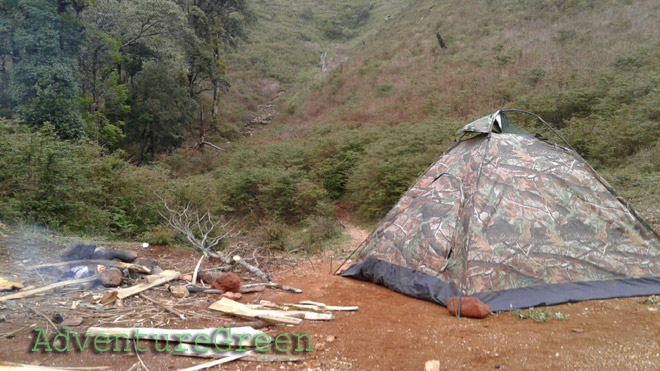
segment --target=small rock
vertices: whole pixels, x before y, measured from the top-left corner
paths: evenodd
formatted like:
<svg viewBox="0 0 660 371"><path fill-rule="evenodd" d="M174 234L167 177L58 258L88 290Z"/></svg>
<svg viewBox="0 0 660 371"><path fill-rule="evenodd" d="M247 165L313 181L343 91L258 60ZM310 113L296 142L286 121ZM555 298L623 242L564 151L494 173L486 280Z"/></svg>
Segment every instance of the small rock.
<svg viewBox="0 0 660 371"><path fill-rule="evenodd" d="M438 360L428 360L430 361L426 361L424 369L424 371L439 371L440 369L440 361Z"/></svg>
<svg viewBox="0 0 660 371"><path fill-rule="evenodd" d="M99 281L106 287L118 287L122 282L123 277L121 271L116 268L109 268L105 270L98 273Z"/></svg>
<svg viewBox="0 0 660 371"><path fill-rule="evenodd" d="M325 347L325 343L321 342L319 343L317 343L314 347L315 350L320 351L324 349Z"/></svg>
<svg viewBox="0 0 660 371"><path fill-rule="evenodd" d="M334 341L335 339L335 337L331 335L328 335L325 340L326 340L326 342L330 343Z"/></svg>
<svg viewBox="0 0 660 371"><path fill-rule="evenodd" d="M64 319L61 314L57 313L53 313L51 316L52 319L54 323L58 324L63 322L64 320Z"/></svg>
<svg viewBox="0 0 660 371"><path fill-rule="evenodd" d="M190 295L186 287L182 285L170 285L169 290L174 297L177 298L184 298L189 296Z"/></svg>
<svg viewBox="0 0 660 371"><path fill-rule="evenodd" d="M240 290L241 282L239 278L236 274L230 273L220 274L213 282L212 285L214 288L228 292L239 292Z"/></svg>
<svg viewBox="0 0 660 371"><path fill-rule="evenodd" d="M579 328L575 328L571 330L572 332L579 333L583 333L584 331L584 330Z"/></svg>
<svg viewBox="0 0 660 371"><path fill-rule="evenodd" d="M192 282L192 275L188 274L182 276L182 279L189 282Z"/></svg>
<svg viewBox="0 0 660 371"><path fill-rule="evenodd" d="M70 317L65 319L61 322L61 326L66 326L73 327L81 325L83 321L83 319L79 317Z"/></svg>
<svg viewBox="0 0 660 371"><path fill-rule="evenodd" d="M462 317L479 318L484 318L491 314L492 312L490 307L482 302L478 299L474 297L460 297L461 308L460 309ZM451 297L447 302L447 308L450 314L456 316L458 315L459 305L459 297Z"/></svg>
<svg viewBox="0 0 660 371"><path fill-rule="evenodd" d="M241 293L230 292L226 292L221 295L221 297L225 297L232 300L237 300L241 299L242 295Z"/></svg>

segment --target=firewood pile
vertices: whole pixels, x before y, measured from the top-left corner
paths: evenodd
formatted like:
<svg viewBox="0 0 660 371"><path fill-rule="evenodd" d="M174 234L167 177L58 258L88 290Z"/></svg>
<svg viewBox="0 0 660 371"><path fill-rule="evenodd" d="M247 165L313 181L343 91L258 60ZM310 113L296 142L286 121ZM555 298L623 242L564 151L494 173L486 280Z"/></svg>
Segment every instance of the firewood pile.
<svg viewBox="0 0 660 371"><path fill-rule="evenodd" d="M199 334L217 329L190 328L189 322L207 321L216 326L233 330L233 334L249 334L253 339L266 330L299 325L304 321L333 321L335 311L356 311L357 307L327 305L323 303L302 300L295 303L276 303L259 299L265 290L281 290L301 294L302 290L271 281L269 276L258 267L250 264L239 256L233 256L231 269L217 270L200 270L195 278L190 272L161 268L157 261L139 257L138 252L104 248L89 244L73 246L60 255L61 261L25 267L44 282L56 280L46 285L23 287L24 283L0 278L0 308L27 308L24 314L45 324L46 332L62 333L68 331L89 334L122 335L131 340L136 329L157 336L173 336L182 331ZM217 359L188 369L199 370L239 359L263 362L293 362L305 359L302 353L276 353L271 339L267 343L232 344L232 350L219 352L215 349L202 353L183 340L174 355ZM38 327L34 324L3 334L0 337L12 337ZM140 358L134 368L147 369ZM249 347L240 352L235 350L236 346ZM240 299L253 302L248 304L239 303ZM259 282L246 284L245 279Z"/></svg>

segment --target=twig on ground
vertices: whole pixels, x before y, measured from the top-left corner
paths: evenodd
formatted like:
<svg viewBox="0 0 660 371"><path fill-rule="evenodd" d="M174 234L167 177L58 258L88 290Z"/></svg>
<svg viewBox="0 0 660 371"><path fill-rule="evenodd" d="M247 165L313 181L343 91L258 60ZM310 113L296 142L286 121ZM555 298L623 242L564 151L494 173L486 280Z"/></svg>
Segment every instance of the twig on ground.
<svg viewBox="0 0 660 371"><path fill-rule="evenodd" d="M27 307L36 314L44 318L58 333L62 333L58 326L56 326L48 316L42 312L39 311L31 307Z"/></svg>
<svg viewBox="0 0 660 371"><path fill-rule="evenodd" d="M252 284L242 285L242 287L249 288L251 287L262 286L280 289L282 290L291 292L296 293L302 293L302 290L300 289L287 286L278 283L272 282L268 282L264 283L258 283Z"/></svg>
<svg viewBox="0 0 660 371"><path fill-rule="evenodd" d="M141 365L146 371L150 371L149 369L142 360L139 354L139 351L137 347L136 341L134 339L133 344L135 348L135 353L137 357L137 358Z"/></svg>
<svg viewBox="0 0 660 371"><path fill-rule="evenodd" d="M5 338L7 339L12 337L22 331L28 328L31 328L36 326L37 325L33 324L29 326L25 326L16 330L5 333L0 334L0 338Z"/></svg>
<svg viewBox="0 0 660 371"><path fill-rule="evenodd" d="M177 316L182 320L186 320L186 318L183 313L180 312L172 307L168 306L153 299L148 297L142 293L140 293L139 296L144 299L150 302L159 306L168 312L169 312Z"/></svg>

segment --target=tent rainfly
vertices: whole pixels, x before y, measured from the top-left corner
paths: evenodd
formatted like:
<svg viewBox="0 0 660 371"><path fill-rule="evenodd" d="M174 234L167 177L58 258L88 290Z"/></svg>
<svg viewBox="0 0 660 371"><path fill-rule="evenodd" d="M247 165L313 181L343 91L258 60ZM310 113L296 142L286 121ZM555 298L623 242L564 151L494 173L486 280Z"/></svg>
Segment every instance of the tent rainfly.
<svg viewBox="0 0 660 371"><path fill-rule="evenodd" d="M456 134L477 134L453 145L414 183L365 241L357 262L344 271L343 276L375 282L403 294L445 305L450 297L472 296L489 305L493 311L498 311L587 300L660 294L660 237L566 142L567 148L538 139L513 126L504 115L512 111L527 113L547 123L534 114L516 110L502 110L466 125Z"/></svg>

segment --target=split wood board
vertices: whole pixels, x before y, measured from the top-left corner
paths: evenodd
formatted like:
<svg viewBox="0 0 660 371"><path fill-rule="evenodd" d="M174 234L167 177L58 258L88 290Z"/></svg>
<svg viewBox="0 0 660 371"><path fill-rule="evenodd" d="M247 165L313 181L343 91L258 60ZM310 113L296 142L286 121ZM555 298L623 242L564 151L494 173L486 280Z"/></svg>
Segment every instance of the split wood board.
<svg viewBox="0 0 660 371"><path fill-rule="evenodd" d="M243 317L261 319L272 322L290 324L298 324L302 323L302 319L290 317L278 314L266 313L260 313L260 311L254 310L245 305L232 300L225 297L211 305L208 309L219 311L225 313Z"/></svg>
<svg viewBox="0 0 660 371"><path fill-rule="evenodd" d="M334 315L330 313L321 313L313 311L298 310L292 309L280 309L282 310L269 309L268 307L261 305L256 305L252 304L246 306L253 310L257 313L262 315L266 314L267 315L288 316L293 315L300 315L303 319L310 320L326 321L334 319Z"/></svg>
<svg viewBox="0 0 660 371"><path fill-rule="evenodd" d="M181 273L174 271L165 271L162 275L163 277L154 281L150 283L140 284L127 288L123 288L118 291L118 298L121 299L134 295L147 290L153 287L158 286L173 280L181 278Z"/></svg>

